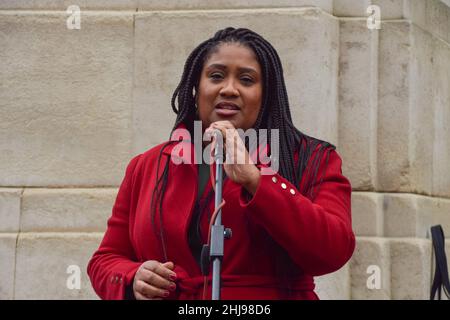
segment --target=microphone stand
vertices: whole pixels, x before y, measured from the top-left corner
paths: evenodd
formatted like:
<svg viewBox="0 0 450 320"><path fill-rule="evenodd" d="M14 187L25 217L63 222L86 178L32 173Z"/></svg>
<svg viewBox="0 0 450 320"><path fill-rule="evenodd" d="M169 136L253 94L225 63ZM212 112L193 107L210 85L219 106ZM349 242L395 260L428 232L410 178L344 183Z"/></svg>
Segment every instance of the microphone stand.
<svg viewBox="0 0 450 320"><path fill-rule="evenodd" d="M214 156L216 164L215 199L215 209L219 208L215 221L211 228L211 232L210 257L213 261L212 288L212 300L220 300L220 292L221 282L220 284L221 264L224 253L224 238L231 238L231 229L227 228L225 230L221 220L221 210L219 207L222 201L223 165L223 153L222 151L223 143L222 139L217 139L218 142L214 151Z"/></svg>

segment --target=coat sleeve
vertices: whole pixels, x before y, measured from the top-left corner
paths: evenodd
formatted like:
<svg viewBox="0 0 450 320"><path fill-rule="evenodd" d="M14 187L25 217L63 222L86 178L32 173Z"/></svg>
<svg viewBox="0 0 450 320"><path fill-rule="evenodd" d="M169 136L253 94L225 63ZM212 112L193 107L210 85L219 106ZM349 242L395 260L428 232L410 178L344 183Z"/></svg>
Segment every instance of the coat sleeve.
<svg viewBox="0 0 450 320"><path fill-rule="evenodd" d="M107 229L99 247L92 257L87 267L87 271L93 287L95 291L101 299L125 299L126 287L131 285L135 274L141 263L137 262L131 242L129 234L129 223L130 203L132 188L132 176L137 163L141 155L138 155L131 160L127 167L124 179L121 184L112 210L112 214L107 223Z"/></svg>
<svg viewBox="0 0 450 320"><path fill-rule="evenodd" d="M269 175L262 175L254 195L250 200L246 200L244 188L241 190L240 205L246 209L251 220L265 228L274 240L285 249L293 260L304 272L313 276L318 276L338 270L349 260L353 253L355 245L355 239L351 224L351 184L342 174L341 167L342 162L338 154L334 150L330 152L328 166L322 158L319 170L324 171L323 180L313 201L301 194L293 184L279 174ZM318 171L317 176L321 176L322 172Z"/></svg>

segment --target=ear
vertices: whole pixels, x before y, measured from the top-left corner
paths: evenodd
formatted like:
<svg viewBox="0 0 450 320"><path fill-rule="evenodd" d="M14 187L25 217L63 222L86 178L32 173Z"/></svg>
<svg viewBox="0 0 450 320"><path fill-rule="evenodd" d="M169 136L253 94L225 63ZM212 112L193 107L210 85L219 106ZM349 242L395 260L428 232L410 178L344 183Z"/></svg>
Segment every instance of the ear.
<svg viewBox="0 0 450 320"><path fill-rule="evenodd" d="M198 103L198 90L197 88L199 87L195 86L194 85L193 92L194 99L196 106Z"/></svg>

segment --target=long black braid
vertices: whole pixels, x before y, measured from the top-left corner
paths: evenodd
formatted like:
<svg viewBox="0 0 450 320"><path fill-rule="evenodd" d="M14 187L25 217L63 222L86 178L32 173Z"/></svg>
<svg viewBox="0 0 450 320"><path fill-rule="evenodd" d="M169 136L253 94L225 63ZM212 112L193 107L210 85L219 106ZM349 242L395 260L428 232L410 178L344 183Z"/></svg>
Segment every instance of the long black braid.
<svg viewBox="0 0 450 320"><path fill-rule="evenodd" d="M290 110L281 61L276 51L270 43L258 34L248 29L228 27L219 31L211 38L203 42L194 49L186 61L181 79L172 96L171 105L177 116L172 132L181 124L185 125L190 134L194 137L194 122L197 118L196 111L196 98L201 74L204 64L212 54L218 50L220 45L227 43L236 43L247 47L253 50L261 67L263 82L263 92L261 109L253 128L257 129L267 129L269 146L272 142L271 129L279 129L279 174L295 185L304 196L313 199L323 177L317 181L317 175L320 163L326 153L325 161L328 162L329 151L336 149L330 143L310 137L298 130L293 123ZM160 235L163 246L165 246L163 230L161 206L167 184L168 166L167 162L161 177L157 176L157 182L152 197L152 222L154 222L156 203L160 203ZM296 165L293 157L297 151L299 158ZM300 191L300 183L303 179L307 182ZM166 250L163 248L164 259L167 260ZM161 161L161 152L158 159L158 169Z"/></svg>

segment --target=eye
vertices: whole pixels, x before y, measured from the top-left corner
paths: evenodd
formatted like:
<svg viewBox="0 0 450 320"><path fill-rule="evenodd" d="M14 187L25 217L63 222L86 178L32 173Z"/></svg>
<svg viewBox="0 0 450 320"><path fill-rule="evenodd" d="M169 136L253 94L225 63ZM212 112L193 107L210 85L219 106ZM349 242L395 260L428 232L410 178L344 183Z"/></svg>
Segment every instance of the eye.
<svg viewBox="0 0 450 320"><path fill-rule="evenodd" d="M223 78L223 75L221 73L215 72L216 73L212 73L209 75L209 79L210 78L213 80L219 80Z"/></svg>
<svg viewBox="0 0 450 320"><path fill-rule="evenodd" d="M242 77L240 78L243 83L247 85L253 84L254 82L253 78L246 76L247 77Z"/></svg>

